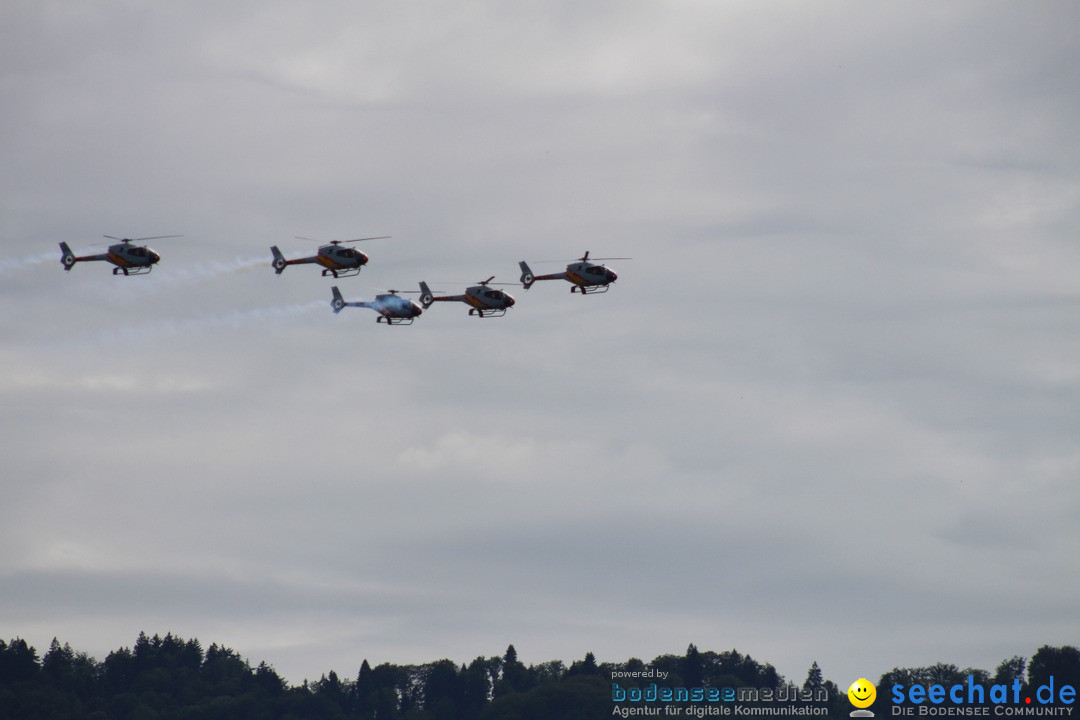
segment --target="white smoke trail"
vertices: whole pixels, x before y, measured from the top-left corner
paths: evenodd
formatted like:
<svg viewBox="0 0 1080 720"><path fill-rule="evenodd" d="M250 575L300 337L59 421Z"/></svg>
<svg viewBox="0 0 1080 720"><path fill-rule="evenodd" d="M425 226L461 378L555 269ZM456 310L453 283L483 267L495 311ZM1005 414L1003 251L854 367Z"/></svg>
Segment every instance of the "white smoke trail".
<svg viewBox="0 0 1080 720"><path fill-rule="evenodd" d="M240 328L284 318L299 316L317 309L327 309L327 302L320 300L288 305L243 309L215 315L170 321L177 333L183 333L207 329L226 328Z"/></svg>
<svg viewBox="0 0 1080 720"><path fill-rule="evenodd" d="M300 316L318 310L327 311L327 302L321 300L279 306L261 307L233 310L228 312L182 320L173 320L163 325L162 330L174 335L185 335L191 333L222 329L242 329L257 325L266 325L276 321Z"/></svg>
<svg viewBox="0 0 1080 720"><path fill-rule="evenodd" d="M264 256L243 258L238 256L231 260L217 260L190 266L170 267L160 266L155 275L156 285L163 287L173 287L190 285L224 276L231 275L251 270L260 266L265 266L269 272L271 265L271 259Z"/></svg>
<svg viewBox="0 0 1080 720"><path fill-rule="evenodd" d="M51 260L56 262L59 267L60 263L60 253L59 248L56 251L29 256L21 258L12 258L0 260L0 275L4 275L28 268Z"/></svg>
<svg viewBox="0 0 1080 720"><path fill-rule="evenodd" d="M119 343L145 343L149 340L159 340L163 338L176 338L225 329L244 329L298 317L321 309L329 314L326 301L320 300L294 304L242 309L183 319L172 318L137 324L125 324L61 343L62 346L97 347Z"/></svg>

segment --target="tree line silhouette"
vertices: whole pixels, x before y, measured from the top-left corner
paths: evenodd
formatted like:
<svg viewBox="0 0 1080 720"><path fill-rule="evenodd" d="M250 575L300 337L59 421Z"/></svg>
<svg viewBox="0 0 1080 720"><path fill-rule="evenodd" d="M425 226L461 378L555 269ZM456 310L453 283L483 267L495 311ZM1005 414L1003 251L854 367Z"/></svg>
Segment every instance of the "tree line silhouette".
<svg viewBox="0 0 1080 720"><path fill-rule="evenodd" d="M720 687L825 691L827 717L846 717L851 709L844 687L825 679L815 661L801 686L787 681L772 666L735 651L700 651L691 643L685 655L662 654L648 663L634 657L622 663L598 663L592 653L568 665L560 660L525 666L511 644L502 656L478 657L466 665L445 659L419 665L381 664L373 667L364 659L354 679L344 679L332 670L316 681L292 687L265 661L254 667L234 650L214 643L204 650L199 640L141 633L133 647L112 651L101 662L54 639L43 657L22 638L0 643L0 720L276 720L570 720L612 717L612 672L621 688L643 687L652 682L673 687ZM1022 682L1026 692L1055 676L1055 683L1080 687L1080 650L1071 646L1043 646L1029 659L1017 656L1001 662L994 673L942 663L924 668L893 669L880 677L875 712L887 717L891 685L965 683L969 675L982 684ZM663 680L626 673L667 672Z"/></svg>

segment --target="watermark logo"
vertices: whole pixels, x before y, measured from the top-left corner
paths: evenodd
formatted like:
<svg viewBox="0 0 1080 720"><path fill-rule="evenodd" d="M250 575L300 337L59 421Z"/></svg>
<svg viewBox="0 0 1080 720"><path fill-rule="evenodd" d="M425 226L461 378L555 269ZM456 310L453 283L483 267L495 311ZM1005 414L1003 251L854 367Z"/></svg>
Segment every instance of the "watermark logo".
<svg viewBox="0 0 1080 720"><path fill-rule="evenodd" d="M907 686L899 683L893 684L891 689L892 715L901 717L924 716L1072 716L1077 695L1075 686L1058 681L1051 675L1045 684L1025 689L1019 678L1014 678L1011 684L997 683L987 687L969 674L965 682L950 685L917 683Z"/></svg>
<svg viewBox="0 0 1080 720"><path fill-rule="evenodd" d="M651 681L642 686L632 683L655 679L666 680L668 672L650 668L645 670L629 671L616 670L611 672L612 715L624 718L643 716L686 717L696 718L746 716L797 717L827 717L829 712L829 692L824 688L799 688L792 684L783 684L776 687L688 686L664 686Z"/></svg>
<svg viewBox="0 0 1080 720"><path fill-rule="evenodd" d="M851 703L856 709L850 713L850 717L874 717L874 712L865 709L873 704L876 698L876 687L864 678L860 678L852 683L847 692L848 698Z"/></svg>

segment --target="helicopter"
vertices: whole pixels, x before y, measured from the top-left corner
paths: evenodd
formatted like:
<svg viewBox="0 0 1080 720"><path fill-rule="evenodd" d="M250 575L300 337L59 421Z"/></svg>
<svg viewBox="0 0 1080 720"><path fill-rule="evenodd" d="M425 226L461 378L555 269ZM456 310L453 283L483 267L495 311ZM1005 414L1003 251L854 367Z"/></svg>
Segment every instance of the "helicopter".
<svg viewBox="0 0 1080 720"><path fill-rule="evenodd" d="M287 260L277 246L272 246L271 251L274 257L272 265L277 275L281 274L288 265L299 264L318 264L323 267L322 276L332 274L335 278L348 277L358 274L363 265L368 263L369 257L364 253L350 247L342 247L342 243L350 243L378 239L385 239L392 236L379 236L346 240L333 240L323 244L319 247L316 255L291 260ZM298 239L314 242L320 241L297 236Z"/></svg>
<svg viewBox="0 0 1080 720"><path fill-rule="evenodd" d="M378 294L373 301L362 301L346 302L337 286L333 285L331 307L336 315L345 307L360 307L373 309L380 314L376 319L377 324L384 321L389 325L410 325L422 312L420 305L408 299L399 296L397 290L389 290L383 294Z"/></svg>
<svg viewBox="0 0 1080 720"><path fill-rule="evenodd" d="M500 317L506 314L507 309L515 304L514 298L506 292L488 287L495 276L491 276L487 280L481 281L476 285L468 287L463 295L451 295L436 298L425 281L420 281L420 302L425 310L435 301L452 301L463 302L470 305L469 315L476 315L480 317Z"/></svg>
<svg viewBox="0 0 1080 720"><path fill-rule="evenodd" d="M535 275L525 261L518 262L522 272L520 281L527 291L535 281L564 279L571 283L571 293L579 292L583 295L588 294L595 294L607 292L618 276L614 271L601 264L599 265L589 261L589 251L586 251L583 257L567 266L565 272L542 275ZM593 260L628 260L632 258L593 258Z"/></svg>
<svg viewBox="0 0 1080 720"><path fill-rule="evenodd" d="M78 261L107 261L116 266L112 271L114 275L141 275L151 272L152 266L160 261L160 255L144 245L134 244L150 240L180 237L179 235L156 236L131 239L123 239L105 235L107 239L119 241L110 245L106 253L76 257L65 241L59 243L62 253L61 262L66 272L70 271Z"/></svg>

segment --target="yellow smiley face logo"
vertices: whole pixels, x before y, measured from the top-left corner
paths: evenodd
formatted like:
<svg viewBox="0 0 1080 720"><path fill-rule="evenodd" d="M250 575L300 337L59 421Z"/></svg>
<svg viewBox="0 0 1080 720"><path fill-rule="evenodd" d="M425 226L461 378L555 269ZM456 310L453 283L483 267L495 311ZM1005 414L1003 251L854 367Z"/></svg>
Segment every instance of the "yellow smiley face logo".
<svg viewBox="0 0 1080 720"><path fill-rule="evenodd" d="M848 696L849 700L853 706L860 709L869 707L873 703L876 698L876 687L863 677L851 684L848 690Z"/></svg>

